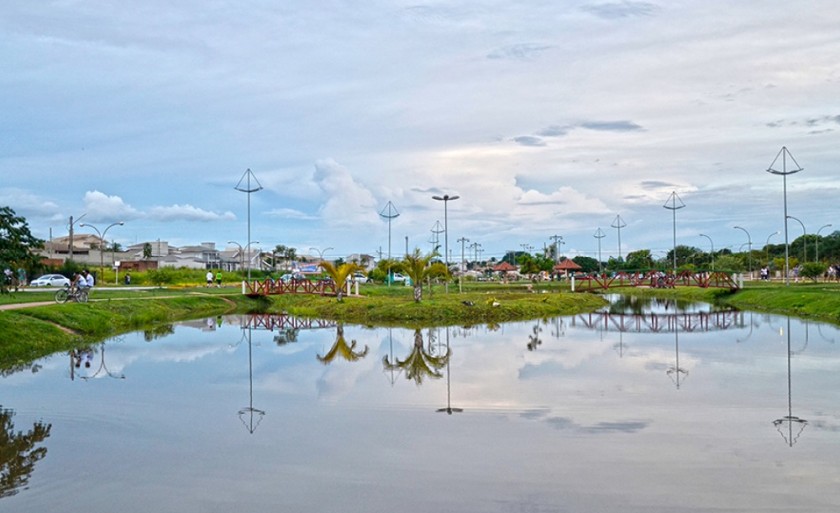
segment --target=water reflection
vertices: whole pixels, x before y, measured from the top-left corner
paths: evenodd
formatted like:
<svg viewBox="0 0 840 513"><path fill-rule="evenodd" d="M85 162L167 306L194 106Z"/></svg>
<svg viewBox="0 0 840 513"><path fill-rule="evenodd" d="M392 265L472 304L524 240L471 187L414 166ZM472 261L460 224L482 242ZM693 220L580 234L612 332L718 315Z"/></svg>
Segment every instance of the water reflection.
<svg viewBox="0 0 840 513"><path fill-rule="evenodd" d="M336 328L336 338L335 342L325 356L316 355L317 360L326 365L330 364L335 358L339 356L346 361L353 362L365 357L368 354L369 348L366 344L363 350L356 351L357 342L354 338L348 346L344 333L344 325L340 322Z"/></svg>
<svg viewBox="0 0 840 513"><path fill-rule="evenodd" d="M453 408L451 404L451 381L450 360L452 359L447 356L446 363L446 407L437 409L436 412L444 412L450 415L457 413L463 412L463 408ZM450 348L450 327L445 328L446 336L446 355L451 355Z"/></svg>
<svg viewBox="0 0 840 513"><path fill-rule="evenodd" d="M242 408L238 411L238 415L242 423L252 435L263 419L265 411L254 407L253 395L253 376L252 337L252 326L249 324L242 327L243 338L247 336L248 354L249 399L248 406Z"/></svg>
<svg viewBox="0 0 840 513"><path fill-rule="evenodd" d="M71 350L69 353L70 359L70 376L71 382L77 376L83 380L88 380L103 377L108 377L116 379L125 379L125 375L121 372L114 372L108 368L105 357L105 352L106 344L103 342L95 346L85 346ZM99 360L98 365L92 365L98 346ZM116 337L111 341L119 341L121 337ZM83 374L83 369L87 374Z"/></svg>
<svg viewBox="0 0 840 513"><path fill-rule="evenodd" d="M51 424L46 424L37 420L30 431L15 430L13 419L15 415L14 411L0 406L0 498L14 496L21 490L27 489L29 480L37 462L45 457L47 453L47 447L39 447L37 446L50 436Z"/></svg>
<svg viewBox="0 0 840 513"><path fill-rule="evenodd" d="M398 359L390 360L389 355L383 356L383 364L386 370L393 370L398 369L405 372L406 379L413 380L418 386L422 384L424 379L428 377L434 379L438 379L442 377L441 369L445 366L448 361L450 356L450 352L448 346L444 354L432 354L436 351L424 348L422 332L420 329L414 329L414 342L410 354L403 360Z"/></svg>
<svg viewBox="0 0 840 513"><path fill-rule="evenodd" d="M679 357L680 353L679 346L679 324L675 322L674 327L675 353L675 364L669 368L666 372L673 382L679 391L681 384L681 380L684 380L689 371L681 367Z"/></svg>
<svg viewBox="0 0 840 513"><path fill-rule="evenodd" d="M786 328L787 340L787 385L788 413L787 415L773 421L774 425L791 448L798 440L800 435L807 425L809 421L793 415L792 402L792 384L791 361L794 354L791 348L791 341L790 318L788 315ZM801 349L804 351L805 347Z"/></svg>

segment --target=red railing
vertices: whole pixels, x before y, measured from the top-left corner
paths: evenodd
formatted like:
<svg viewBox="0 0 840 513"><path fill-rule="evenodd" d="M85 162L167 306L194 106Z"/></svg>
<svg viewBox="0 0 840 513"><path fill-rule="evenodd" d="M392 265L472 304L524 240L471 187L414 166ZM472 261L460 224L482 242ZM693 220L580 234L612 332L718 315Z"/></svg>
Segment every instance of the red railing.
<svg viewBox="0 0 840 513"><path fill-rule="evenodd" d="M263 281L243 282L243 294L250 296L262 296L284 294L303 294L336 295L337 292L335 283L332 279L312 280L291 280L286 282L281 280L272 280L268 279Z"/></svg>

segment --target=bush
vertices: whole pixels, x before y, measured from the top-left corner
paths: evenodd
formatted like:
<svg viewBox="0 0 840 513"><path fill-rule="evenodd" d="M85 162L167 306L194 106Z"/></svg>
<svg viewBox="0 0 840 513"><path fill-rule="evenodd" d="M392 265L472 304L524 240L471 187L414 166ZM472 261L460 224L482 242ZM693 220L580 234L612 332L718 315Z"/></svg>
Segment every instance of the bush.
<svg viewBox="0 0 840 513"><path fill-rule="evenodd" d="M800 271L800 276L806 278L810 278L811 280L816 282L818 278L822 276L827 270L827 266L824 264L816 262L807 262L801 266Z"/></svg>

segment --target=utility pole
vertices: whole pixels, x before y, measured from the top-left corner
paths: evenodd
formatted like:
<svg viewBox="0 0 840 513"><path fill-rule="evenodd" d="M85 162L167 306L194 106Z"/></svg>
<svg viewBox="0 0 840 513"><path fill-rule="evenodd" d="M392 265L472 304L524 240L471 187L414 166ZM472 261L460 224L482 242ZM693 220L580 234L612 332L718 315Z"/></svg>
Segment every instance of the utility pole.
<svg viewBox="0 0 840 513"><path fill-rule="evenodd" d="M555 251L555 264L559 263L560 253L559 255L560 249L560 244L563 244L563 237L559 235L553 235L548 237L554 241Z"/></svg>
<svg viewBox="0 0 840 513"><path fill-rule="evenodd" d="M618 260L622 260L621 238L620 234L621 232L621 228L626 226L626 224L618 214L611 225L611 227L617 228L618 238Z"/></svg>
<svg viewBox="0 0 840 513"><path fill-rule="evenodd" d="M462 293L462 287L463 275L465 271L464 258L465 242L470 242L468 238L462 237L458 239L457 238L457 242L461 242L462 247L461 274L459 277L459 293Z"/></svg>

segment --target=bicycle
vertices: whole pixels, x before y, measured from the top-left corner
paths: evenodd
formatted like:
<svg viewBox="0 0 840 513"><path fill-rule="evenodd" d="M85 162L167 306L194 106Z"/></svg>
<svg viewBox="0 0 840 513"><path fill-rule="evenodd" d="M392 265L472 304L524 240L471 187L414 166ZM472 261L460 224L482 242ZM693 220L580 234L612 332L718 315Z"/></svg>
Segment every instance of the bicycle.
<svg viewBox="0 0 840 513"><path fill-rule="evenodd" d="M68 286L57 291L55 295L55 301L60 304L66 303L68 300L82 303L86 303L88 300L88 291L86 288L72 287Z"/></svg>

